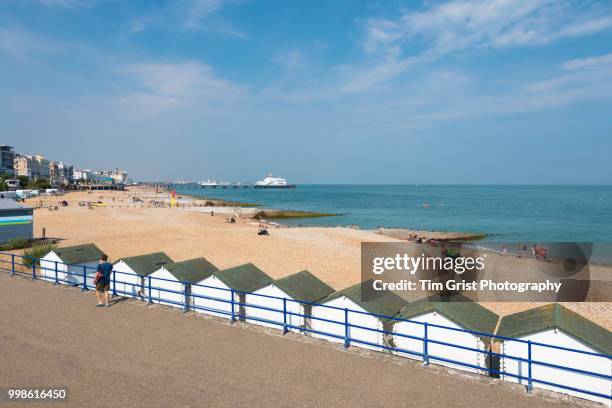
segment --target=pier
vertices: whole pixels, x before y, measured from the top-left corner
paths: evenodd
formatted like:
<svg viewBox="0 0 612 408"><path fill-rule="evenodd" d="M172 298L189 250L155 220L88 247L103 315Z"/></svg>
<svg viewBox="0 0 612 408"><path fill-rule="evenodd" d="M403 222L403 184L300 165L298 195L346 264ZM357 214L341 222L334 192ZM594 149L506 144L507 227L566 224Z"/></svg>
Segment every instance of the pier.
<svg viewBox="0 0 612 408"><path fill-rule="evenodd" d="M160 182L156 183L145 183L146 186L164 189L170 189L178 187L194 190L201 189L238 189L242 188L245 189L249 188L262 189L292 189L296 188L296 184L290 184L282 186L269 186L257 185L250 183L209 183L203 184L196 182L168 183L169 182Z"/></svg>

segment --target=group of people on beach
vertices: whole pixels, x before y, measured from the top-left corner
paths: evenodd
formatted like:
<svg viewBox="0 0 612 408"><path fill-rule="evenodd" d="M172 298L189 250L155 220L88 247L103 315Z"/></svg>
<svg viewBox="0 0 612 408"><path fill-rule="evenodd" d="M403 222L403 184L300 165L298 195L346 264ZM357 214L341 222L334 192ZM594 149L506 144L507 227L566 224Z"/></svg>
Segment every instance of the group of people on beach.
<svg viewBox="0 0 612 408"><path fill-rule="evenodd" d="M545 245L534 244L530 246L531 257L537 260L541 260L545 261L548 260L548 253L549 249ZM518 249L519 257L528 256L528 251L529 245L526 243L518 243Z"/></svg>

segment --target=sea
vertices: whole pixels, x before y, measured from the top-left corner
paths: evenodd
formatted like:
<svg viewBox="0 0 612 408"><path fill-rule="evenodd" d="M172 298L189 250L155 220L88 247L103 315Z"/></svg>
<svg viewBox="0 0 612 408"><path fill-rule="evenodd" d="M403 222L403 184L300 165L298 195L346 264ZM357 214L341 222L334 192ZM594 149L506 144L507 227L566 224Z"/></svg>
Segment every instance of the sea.
<svg viewBox="0 0 612 408"><path fill-rule="evenodd" d="M266 208L312 211L341 214L333 217L281 220L284 224L310 226L339 226L356 225L363 229L374 229L381 226L423 230L456 231L490 234L484 240L492 242L578 242L612 243L612 186L529 186L485 185L299 185L293 189L277 189L231 188L203 189L196 185L174 185L178 193L258 204Z"/></svg>

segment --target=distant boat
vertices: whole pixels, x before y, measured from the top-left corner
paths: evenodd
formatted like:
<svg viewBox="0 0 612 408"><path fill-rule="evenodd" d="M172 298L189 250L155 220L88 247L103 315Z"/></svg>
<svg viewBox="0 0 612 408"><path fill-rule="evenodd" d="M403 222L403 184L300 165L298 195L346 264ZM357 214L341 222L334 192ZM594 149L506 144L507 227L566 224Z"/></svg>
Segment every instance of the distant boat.
<svg viewBox="0 0 612 408"><path fill-rule="evenodd" d="M278 177L273 177L271 172L264 180L257 181L254 185L255 188L295 188L295 184L288 184L286 179Z"/></svg>
<svg viewBox="0 0 612 408"><path fill-rule="evenodd" d="M207 181L202 181L198 183L201 186L205 188L208 187L215 188L219 185L216 181L206 180Z"/></svg>

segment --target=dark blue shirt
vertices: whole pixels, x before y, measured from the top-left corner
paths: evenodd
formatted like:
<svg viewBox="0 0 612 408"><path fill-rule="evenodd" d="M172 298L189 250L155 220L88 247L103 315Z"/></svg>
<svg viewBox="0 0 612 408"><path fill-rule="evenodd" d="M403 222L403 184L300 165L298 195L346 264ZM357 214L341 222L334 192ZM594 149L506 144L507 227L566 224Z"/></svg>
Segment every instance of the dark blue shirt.
<svg viewBox="0 0 612 408"><path fill-rule="evenodd" d="M97 271L101 272L103 275L104 279L106 283L110 283L111 279L111 275L113 267L111 263L107 262L103 262L103 263L98 264Z"/></svg>

